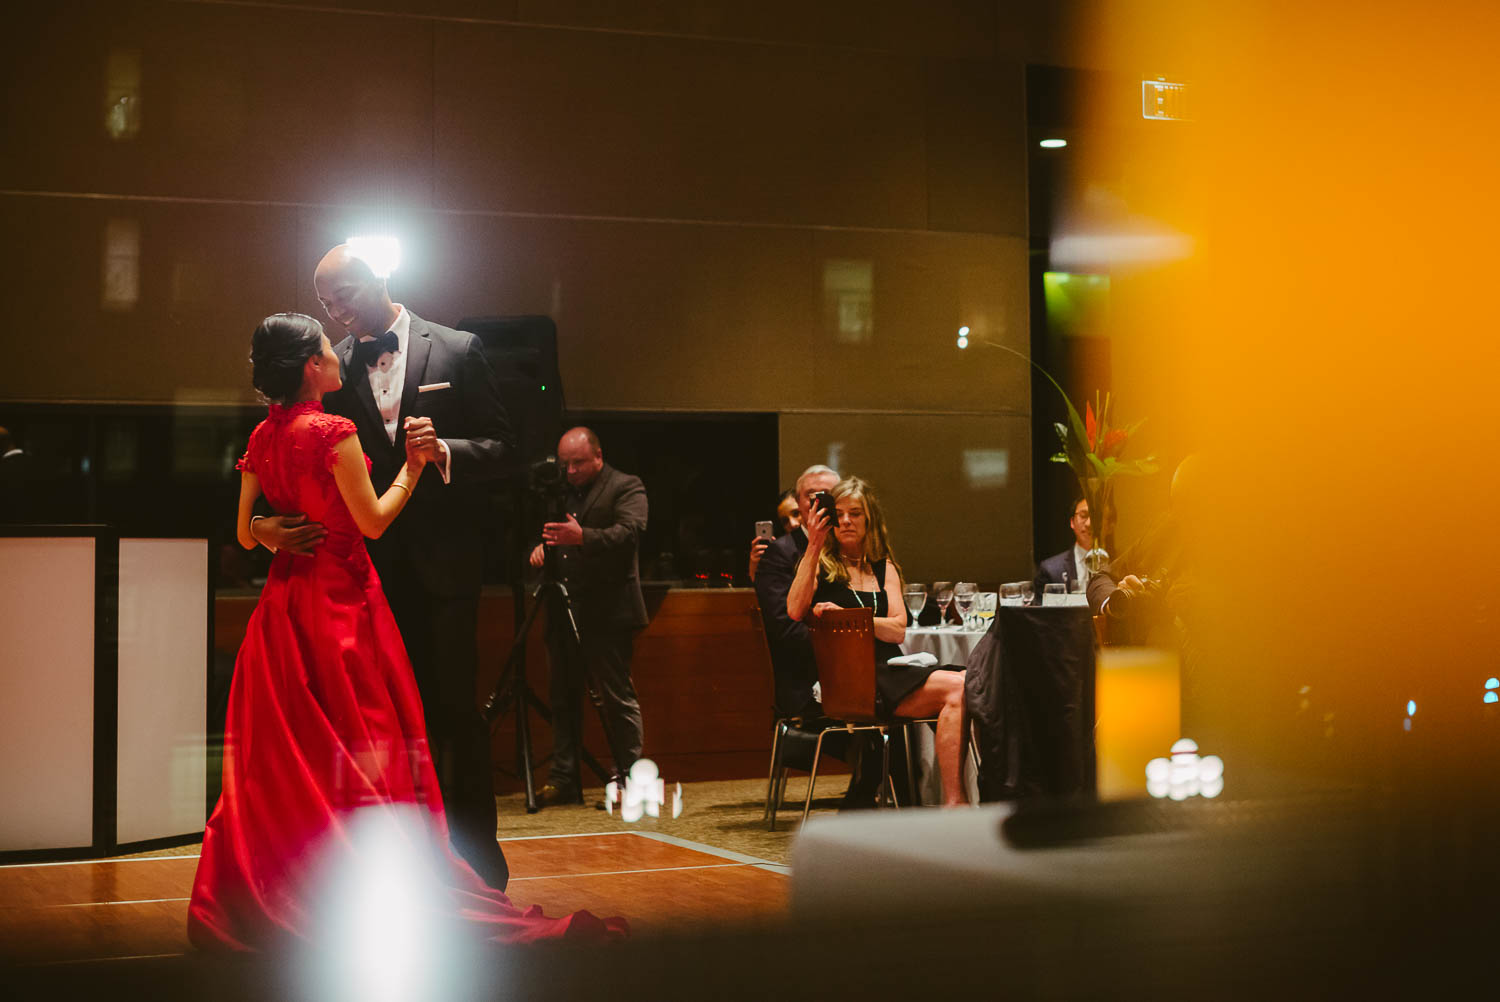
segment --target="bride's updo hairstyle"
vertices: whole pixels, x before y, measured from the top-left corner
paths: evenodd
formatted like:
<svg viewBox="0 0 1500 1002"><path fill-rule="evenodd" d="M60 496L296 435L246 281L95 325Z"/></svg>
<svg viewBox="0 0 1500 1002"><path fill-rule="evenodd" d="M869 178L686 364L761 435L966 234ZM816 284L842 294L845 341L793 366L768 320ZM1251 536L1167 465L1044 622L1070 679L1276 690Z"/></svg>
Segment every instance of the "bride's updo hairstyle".
<svg viewBox="0 0 1500 1002"><path fill-rule="evenodd" d="M294 398L302 385L304 368L306 360L322 352L323 329L319 321L307 315L296 313L282 313L266 317L253 332L250 356L253 386L269 401L284 405Z"/></svg>

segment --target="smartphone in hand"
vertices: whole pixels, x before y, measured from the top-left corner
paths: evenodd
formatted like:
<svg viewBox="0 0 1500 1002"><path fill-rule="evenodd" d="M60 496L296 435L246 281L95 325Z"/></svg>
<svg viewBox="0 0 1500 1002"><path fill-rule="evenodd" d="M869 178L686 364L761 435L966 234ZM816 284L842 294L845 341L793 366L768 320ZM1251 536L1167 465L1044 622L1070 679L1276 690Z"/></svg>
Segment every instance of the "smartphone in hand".
<svg viewBox="0 0 1500 1002"><path fill-rule="evenodd" d="M774 539L774 523L771 521L757 521L755 524L755 539L764 539L769 541Z"/></svg>
<svg viewBox="0 0 1500 1002"><path fill-rule="evenodd" d="M832 494L827 491L818 491L812 497L816 506L825 512L829 526L832 527L837 525L836 503Z"/></svg>

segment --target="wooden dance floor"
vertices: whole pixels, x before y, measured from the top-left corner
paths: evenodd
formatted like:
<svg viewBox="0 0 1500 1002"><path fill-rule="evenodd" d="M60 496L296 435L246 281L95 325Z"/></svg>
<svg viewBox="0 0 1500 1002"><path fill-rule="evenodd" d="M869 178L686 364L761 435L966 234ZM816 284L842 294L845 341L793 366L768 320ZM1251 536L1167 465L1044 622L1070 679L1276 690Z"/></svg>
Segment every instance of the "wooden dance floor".
<svg viewBox="0 0 1500 1002"><path fill-rule="evenodd" d="M549 916L580 909L629 918L635 936L677 931L723 922L776 923L787 914L786 868L730 852L653 833L617 833L513 839L503 842L512 875L507 893L518 907L540 905ZM197 855L4 866L0 872L0 959L11 963L40 964L185 954L191 950L186 937L187 905L197 861Z"/></svg>

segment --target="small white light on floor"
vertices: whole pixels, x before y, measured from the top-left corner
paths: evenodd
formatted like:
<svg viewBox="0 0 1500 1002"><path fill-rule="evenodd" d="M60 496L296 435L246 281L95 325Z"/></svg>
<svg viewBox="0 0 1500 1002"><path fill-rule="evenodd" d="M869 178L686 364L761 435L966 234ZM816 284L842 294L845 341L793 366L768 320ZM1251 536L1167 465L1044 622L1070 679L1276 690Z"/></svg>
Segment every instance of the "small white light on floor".
<svg viewBox="0 0 1500 1002"><path fill-rule="evenodd" d="M1224 763L1221 757L1214 755L1199 757L1197 743L1184 737L1172 745L1170 757L1153 758L1146 765L1147 792L1152 797L1181 801L1194 796L1215 797L1222 793L1224 782Z"/></svg>
<svg viewBox="0 0 1500 1002"><path fill-rule="evenodd" d="M633 823L645 816L660 817L660 808L666 803L665 782L660 777L656 764L651 759L643 758L637 760L631 767L627 776L620 802L622 820Z"/></svg>
<svg viewBox="0 0 1500 1002"><path fill-rule="evenodd" d="M671 815L673 819L680 817L683 809L682 787L680 782L675 785Z"/></svg>

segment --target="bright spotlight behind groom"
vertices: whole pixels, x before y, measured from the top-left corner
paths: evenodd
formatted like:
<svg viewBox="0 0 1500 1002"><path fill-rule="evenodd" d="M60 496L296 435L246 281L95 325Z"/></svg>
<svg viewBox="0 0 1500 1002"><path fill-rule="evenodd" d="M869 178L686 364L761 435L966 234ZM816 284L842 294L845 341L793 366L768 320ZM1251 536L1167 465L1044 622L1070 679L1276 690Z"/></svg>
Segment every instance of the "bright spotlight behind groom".
<svg viewBox="0 0 1500 1002"><path fill-rule="evenodd" d="M422 697L429 742L441 788L453 846L489 885L504 890L509 870L496 838L497 823L488 731L478 711L476 694L478 602L481 584L487 484L503 476L514 454L514 441L501 404L497 381L476 336L425 321L390 299L386 283L346 244L330 249L315 269L314 286L327 315L350 336L336 345L343 376L343 388L324 397L324 409L354 421L377 493L387 489L401 466L408 437L431 459L407 508L381 539L366 544L409 653ZM297 528L278 518L256 521L257 539L298 550Z"/></svg>

